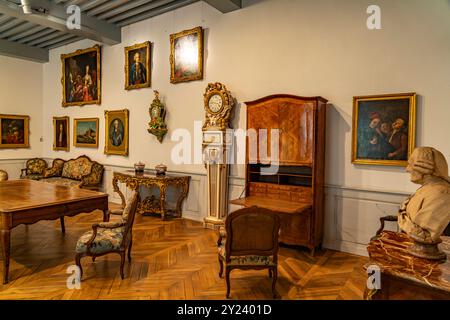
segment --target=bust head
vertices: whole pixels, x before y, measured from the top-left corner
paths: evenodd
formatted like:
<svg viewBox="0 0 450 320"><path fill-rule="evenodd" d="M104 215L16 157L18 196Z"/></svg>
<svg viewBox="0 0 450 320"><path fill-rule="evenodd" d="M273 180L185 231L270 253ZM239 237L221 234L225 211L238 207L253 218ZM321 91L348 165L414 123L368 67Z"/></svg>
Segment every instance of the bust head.
<svg viewBox="0 0 450 320"><path fill-rule="evenodd" d="M413 183L422 184L426 176L435 176L443 179L450 183L450 179L448 175L448 165L446 160L443 154L437 150L431 147L419 147L414 150L410 157L408 161L408 165L406 169L411 175L411 180Z"/></svg>

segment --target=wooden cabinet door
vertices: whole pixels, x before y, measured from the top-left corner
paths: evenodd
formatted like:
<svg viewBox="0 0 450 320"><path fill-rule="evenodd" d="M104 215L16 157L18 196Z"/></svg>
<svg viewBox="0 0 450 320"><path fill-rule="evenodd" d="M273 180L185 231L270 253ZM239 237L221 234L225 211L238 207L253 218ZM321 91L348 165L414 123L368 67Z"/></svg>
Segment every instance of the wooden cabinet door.
<svg viewBox="0 0 450 320"><path fill-rule="evenodd" d="M280 137L280 164L289 165L311 165L313 161L314 143L314 102L297 103L299 102L293 103L290 101L279 104L279 127L281 128Z"/></svg>
<svg viewBox="0 0 450 320"><path fill-rule="evenodd" d="M247 140L247 158L250 163L260 162L261 163L269 163L271 160L271 142L272 144L271 133L271 129L278 129L279 123L279 117L278 106L269 102L261 105L252 106L248 107L247 118ZM264 130L266 130L267 134L263 135Z"/></svg>

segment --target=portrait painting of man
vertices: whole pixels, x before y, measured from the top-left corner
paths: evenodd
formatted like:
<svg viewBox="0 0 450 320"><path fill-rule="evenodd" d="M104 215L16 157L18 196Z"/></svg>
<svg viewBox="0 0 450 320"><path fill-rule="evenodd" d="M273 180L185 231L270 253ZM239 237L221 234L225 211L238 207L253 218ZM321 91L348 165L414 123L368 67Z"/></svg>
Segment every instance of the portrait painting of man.
<svg viewBox="0 0 450 320"><path fill-rule="evenodd" d="M188 81L199 80L203 78L203 31L201 27L199 27L192 29L183 31L179 33L170 35L171 43L171 83L184 82Z"/></svg>
<svg viewBox="0 0 450 320"><path fill-rule="evenodd" d="M74 53L61 55L62 64L63 100L62 105L67 106L91 104L100 104L100 89L101 85L100 74L100 46L93 46L95 47L82 50L79 50Z"/></svg>
<svg viewBox="0 0 450 320"><path fill-rule="evenodd" d="M405 94L374 96L354 97L353 124L353 143L352 162L356 164L378 164L406 166L408 158L414 148L415 138L415 93Z"/></svg>
<svg viewBox="0 0 450 320"><path fill-rule="evenodd" d="M29 147L29 116L7 115L0 115L0 148L24 148Z"/></svg>
<svg viewBox="0 0 450 320"><path fill-rule="evenodd" d="M129 90L134 89L142 88L150 86L150 49L151 44L147 40L147 42L131 46L125 48L125 79L125 89Z"/></svg>
<svg viewBox="0 0 450 320"><path fill-rule="evenodd" d="M106 130L105 137L105 154L128 155L128 120L129 112L127 108L123 110L105 111L105 126Z"/></svg>
<svg viewBox="0 0 450 320"><path fill-rule="evenodd" d="M70 147L69 138L69 117L54 117L53 119L54 141L53 146L53 150L58 150L69 151Z"/></svg>

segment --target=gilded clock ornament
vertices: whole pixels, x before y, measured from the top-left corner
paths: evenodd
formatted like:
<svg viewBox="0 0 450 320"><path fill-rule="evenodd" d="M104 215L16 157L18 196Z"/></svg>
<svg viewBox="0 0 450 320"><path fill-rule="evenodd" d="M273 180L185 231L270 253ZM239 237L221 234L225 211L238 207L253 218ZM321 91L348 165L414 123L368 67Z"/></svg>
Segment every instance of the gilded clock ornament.
<svg viewBox="0 0 450 320"><path fill-rule="evenodd" d="M159 92L156 90L154 90L155 97L149 109L149 113L151 118L149 125L148 132L156 136L159 142L161 143L165 135L168 131L167 126L164 122L166 111L164 106L161 102L159 96Z"/></svg>
<svg viewBox="0 0 450 320"><path fill-rule="evenodd" d="M232 97L230 93L227 89L225 85L218 83L210 83L206 89L204 96L205 122L203 126L203 131L210 130L217 130L224 131L229 128L229 124L231 117L231 113L234 102Z"/></svg>

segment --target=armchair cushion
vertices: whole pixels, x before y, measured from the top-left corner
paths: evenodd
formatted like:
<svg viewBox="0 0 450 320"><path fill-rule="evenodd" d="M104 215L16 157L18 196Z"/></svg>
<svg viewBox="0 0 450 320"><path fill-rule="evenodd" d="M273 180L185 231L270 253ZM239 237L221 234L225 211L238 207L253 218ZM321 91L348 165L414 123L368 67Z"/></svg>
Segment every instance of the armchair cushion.
<svg viewBox="0 0 450 320"><path fill-rule="evenodd" d="M41 174L29 174L21 177L23 178L21 179L37 180L39 180L43 178L44 176Z"/></svg>
<svg viewBox="0 0 450 320"><path fill-rule="evenodd" d="M99 228L96 236L91 246L90 251L91 253L98 254L109 252L112 250L120 250L123 240L123 229L121 228L108 229L104 228ZM86 244L91 238L94 231L88 231L81 236L77 243L76 248L76 253L87 253L87 248Z"/></svg>
<svg viewBox="0 0 450 320"><path fill-rule="evenodd" d="M247 255L243 256L230 256L231 262L226 264L228 265L232 265L237 266L235 265L244 266L249 265L274 266L275 264L272 256ZM223 240L223 244L218 247L218 252L225 262L226 262L225 240L224 242Z"/></svg>

